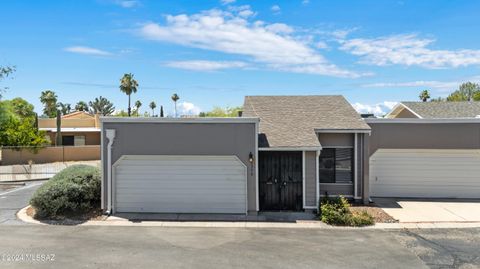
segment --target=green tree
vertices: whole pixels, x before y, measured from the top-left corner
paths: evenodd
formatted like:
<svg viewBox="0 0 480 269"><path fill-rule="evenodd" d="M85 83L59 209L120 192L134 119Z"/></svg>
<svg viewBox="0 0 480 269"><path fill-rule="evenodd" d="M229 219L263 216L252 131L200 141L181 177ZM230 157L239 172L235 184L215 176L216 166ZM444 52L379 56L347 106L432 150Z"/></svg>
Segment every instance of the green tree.
<svg viewBox="0 0 480 269"><path fill-rule="evenodd" d="M20 98L16 98L11 100L0 101L0 146L41 146L49 143L43 131L38 131L35 123L36 119L36 115L33 111L33 105ZM20 109L25 107L25 110Z"/></svg>
<svg viewBox="0 0 480 269"><path fill-rule="evenodd" d="M84 111L88 112L89 110L88 104L87 103L83 101L79 101L75 106L75 110L78 111Z"/></svg>
<svg viewBox="0 0 480 269"><path fill-rule="evenodd" d="M206 112L202 112L198 115L201 117L238 117L239 111L243 110L241 106L235 107L229 107L223 108L216 106L210 111Z"/></svg>
<svg viewBox="0 0 480 269"><path fill-rule="evenodd" d="M164 117L163 104L160 108L160 117L163 118Z"/></svg>
<svg viewBox="0 0 480 269"><path fill-rule="evenodd" d="M10 103L12 111L12 112L22 118L26 118L35 117L34 106L23 99L19 97L18 97L11 100L7 100L6 102Z"/></svg>
<svg viewBox="0 0 480 269"><path fill-rule="evenodd" d="M150 116L154 117L155 116L155 112L154 111L156 107L156 104L153 100L149 105L149 106L152 111L152 115Z"/></svg>
<svg viewBox="0 0 480 269"><path fill-rule="evenodd" d="M473 101L480 101L480 91L478 92L476 92L473 96Z"/></svg>
<svg viewBox="0 0 480 269"><path fill-rule="evenodd" d="M59 102L58 104L58 108L59 108L63 116L64 115L69 114L71 111L71 104L67 103L65 103Z"/></svg>
<svg viewBox="0 0 480 269"><path fill-rule="evenodd" d="M130 73L127 73L121 78L120 83L120 90L128 96L128 116L131 116L131 94L137 92L138 84L136 80L134 79L134 75Z"/></svg>
<svg viewBox="0 0 480 269"><path fill-rule="evenodd" d="M118 111L112 116L119 117L128 117L128 113L126 111L122 110Z"/></svg>
<svg viewBox="0 0 480 269"><path fill-rule="evenodd" d="M452 93L447 97L447 101L474 101L477 96L479 95L480 91L480 87L477 83L467 82L460 85L458 90L457 90Z"/></svg>
<svg viewBox="0 0 480 269"><path fill-rule="evenodd" d="M429 98L430 100L430 94L428 90L424 90L420 93L419 97L421 101L422 99L422 102L427 102L428 100Z"/></svg>
<svg viewBox="0 0 480 269"><path fill-rule="evenodd" d="M175 92L171 97L172 101L174 102L175 108L175 117L179 116L177 114L177 102L180 98Z"/></svg>
<svg viewBox="0 0 480 269"><path fill-rule="evenodd" d="M44 115L45 115L50 118L52 118L56 117L57 107L57 97L56 93L50 90L46 90L41 92L40 100L44 107L43 110Z"/></svg>
<svg viewBox="0 0 480 269"><path fill-rule="evenodd" d="M94 100L89 102L90 108L92 113L95 114L99 113L103 116L107 116L113 114L115 109L115 108L112 102L111 102L107 99L101 96L99 98L95 98Z"/></svg>
<svg viewBox="0 0 480 269"><path fill-rule="evenodd" d="M136 113L137 116L139 116L139 110L142 105L141 101L137 100L135 103Z"/></svg>
<svg viewBox="0 0 480 269"><path fill-rule="evenodd" d="M6 78L12 74L14 71L15 73L16 67L14 66L0 66L0 81L4 80ZM2 87L4 88L0 88L0 101L2 97L2 93L8 89L8 87Z"/></svg>
<svg viewBox="0 0 480 269"><path fill-rule="evenodd" d="M39 131L35 128L34 123L34 119L32 118L19 119L14 117L10 117L0 125L0 146L42 146L47 145L49 141L47 139L44 131Z"/></svg>

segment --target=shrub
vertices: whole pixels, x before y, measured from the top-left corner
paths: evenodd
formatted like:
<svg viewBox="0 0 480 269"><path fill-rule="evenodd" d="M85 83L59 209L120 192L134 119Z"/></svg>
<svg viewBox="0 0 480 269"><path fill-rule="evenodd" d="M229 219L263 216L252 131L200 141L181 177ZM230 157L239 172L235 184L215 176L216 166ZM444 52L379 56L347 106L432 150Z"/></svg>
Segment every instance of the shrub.
<svg viewBox="0 0 480 269"><path fill-rule="evenodd" d="M374 223L374 219L369 213L365 211L361 211L361 212L352 213L351 216L349 225L352 226L364 226L373 225Z"/></svg>
<svg viewBox="0 0 480 269"><path fill-rule="evenodd" d="M329 199L328 198L323 199L320 205L321 221L331 225L350 226L361 226L372 225L374 221L373 217L369 215L366 211L364 211L357 213L352 213L350 210L350 205L347 200L347 199L343 197Z"/></svg>
<svg viewBox="0 0 480 269"><path fill-rule="evenodd" d="M49 218L56 219L83 213L98 208L100 203L101 183L101 178L99 169L95 167L84 165L74 165L63 170L57 174L39 188L34 194L30 202L36 211L35 218Z"/></svg>

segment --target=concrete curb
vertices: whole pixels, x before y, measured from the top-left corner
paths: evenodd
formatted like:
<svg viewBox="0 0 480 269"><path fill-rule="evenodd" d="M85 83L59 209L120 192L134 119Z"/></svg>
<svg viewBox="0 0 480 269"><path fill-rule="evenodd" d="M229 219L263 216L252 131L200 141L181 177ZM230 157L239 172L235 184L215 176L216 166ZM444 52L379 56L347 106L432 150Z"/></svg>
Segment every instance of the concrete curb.
<svg viewBox="0 0 480 269"><path fill-rule="evenodd" d="M39 221L32 218L33 217L28 216L26 212L27 210L30 206L27 206L18 211L16 215L18 219L24 222L32 224L47 225L46 223L43 223Z"/></svg>
<svg viewBox="0 0 480 269"><path fill-rule="evenodd" d="M388 230L411 229L427 229L450 228L480 228L480 222L466 222L412 223L378 223L372 226L360 227L345 227L331 226L319 221L299 221L295 223L269 222L253 222L243 221L223 222L201 221L130 221L126 219L122 219L115 217L110 217L106 220L101 221L95 220L76 223L67 223L62 225L96 226L123 226L146 227L161 227L178 228L182 227L189 228L276 228L299 229L336 229L351 230L370 229ZM63 224L55 221L49 223L36 220L26 214L27 206L19 211L17 214L18 219L27 223L45 225L61 225Z"/></svg>

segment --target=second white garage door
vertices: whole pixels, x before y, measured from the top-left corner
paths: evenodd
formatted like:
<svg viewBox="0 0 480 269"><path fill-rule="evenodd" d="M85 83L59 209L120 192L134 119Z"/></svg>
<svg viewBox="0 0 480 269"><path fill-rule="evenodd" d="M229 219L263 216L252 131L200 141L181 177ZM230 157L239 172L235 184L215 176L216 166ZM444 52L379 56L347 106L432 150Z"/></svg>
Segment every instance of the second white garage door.
<svg viewBox="0 0 480 269"><path fill-rule="evenodd" d="M445 198L480 198L480 150L429 150L407 149L379 149L370 159L370 195L380 197Z"/></svg>
<svg viewBox="0 0 480 269"><path fill-rule="evenodd" d="M163 213L217 213L246 214L247 195L246 191L247 177L246 166L235 156L167 156L163 155L135 156L128 155L121 158L114 166L114 181L115 191L114 195L115 207L115 212L140 212Z"/></svg>

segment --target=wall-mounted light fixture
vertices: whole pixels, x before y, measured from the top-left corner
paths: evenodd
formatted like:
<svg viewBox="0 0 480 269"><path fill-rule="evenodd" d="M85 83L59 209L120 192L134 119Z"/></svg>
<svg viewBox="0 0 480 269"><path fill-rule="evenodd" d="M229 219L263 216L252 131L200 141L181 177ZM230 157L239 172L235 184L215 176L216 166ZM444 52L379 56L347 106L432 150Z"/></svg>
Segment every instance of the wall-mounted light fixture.
<svg viewBox="0 0 480 269"><path fill-rule="evenodd" d="M254 159L253 154L251 151L249 154L249 162L252 163L253 163Z"/></svg>
<svg viewBox="0 0 480 269"><path fill-rule="evenodd" d="M253 177L254 165L254 157L252 152L250 152L249 155L249 161L251 165L251 170L250 168L251 174Z"/></svg>

